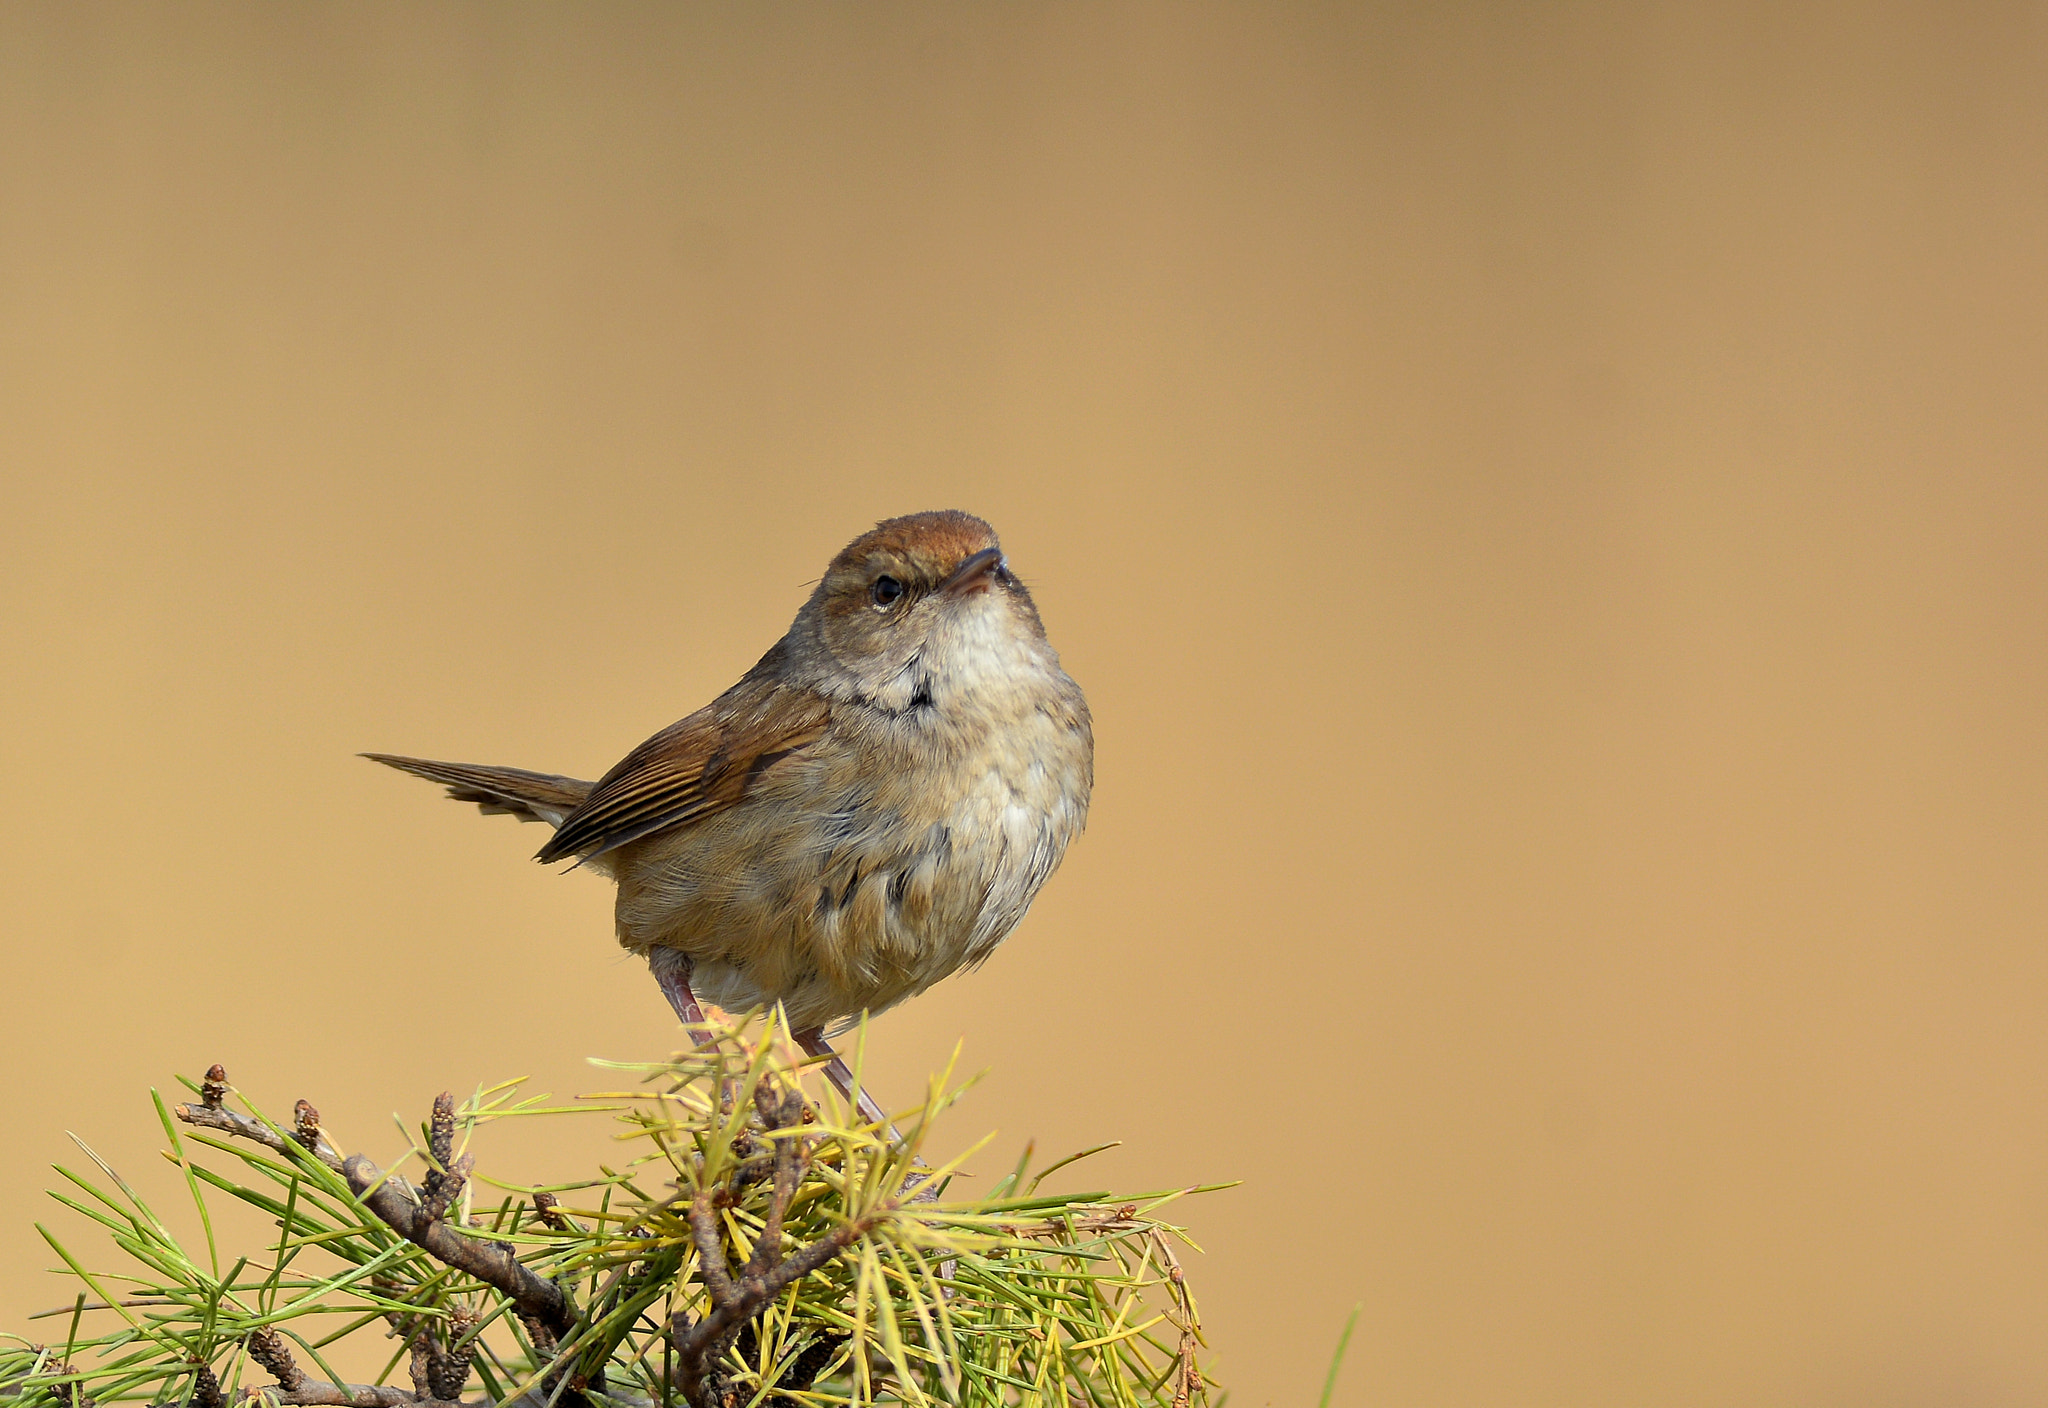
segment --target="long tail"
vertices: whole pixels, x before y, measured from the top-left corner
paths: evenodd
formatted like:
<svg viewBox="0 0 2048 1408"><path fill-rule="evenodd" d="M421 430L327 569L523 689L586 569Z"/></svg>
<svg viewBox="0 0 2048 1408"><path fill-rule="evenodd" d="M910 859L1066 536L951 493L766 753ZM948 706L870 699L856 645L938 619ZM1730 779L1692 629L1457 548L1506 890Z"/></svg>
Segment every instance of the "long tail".
<svg viewBox="0 0 2048 1408"><path fill-rule="evenodd" d="M449 799L476 803L484 815L511 814L523 822L539 821L555 827L591 793L593 782L511 768L439 762L403 756L366 753L362 756L430 781L447 785Z"/></svg>

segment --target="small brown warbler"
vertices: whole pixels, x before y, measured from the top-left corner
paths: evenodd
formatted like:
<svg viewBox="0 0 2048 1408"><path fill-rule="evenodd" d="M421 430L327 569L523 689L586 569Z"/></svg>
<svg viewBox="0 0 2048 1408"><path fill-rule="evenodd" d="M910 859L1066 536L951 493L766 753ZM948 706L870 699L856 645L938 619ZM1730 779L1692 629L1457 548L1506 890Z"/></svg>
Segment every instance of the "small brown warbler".
<svg viewBox="0 0 2048 1408"><path fill-rule="evenodd" d="M1012 573L990 525L966 513L944 510L885 520L836 555L785 636L717 700L644 741L595 783L519 769L365 755L448 787L448 796L556 828L537 860L575 859L616 879L618 941L644 957L684 1023L703 1022L698 997L731 1011L781 1002L799 1042L825 1054L824 1028L882 1010L987 957L1017 924L1085 821L1092 785L1092 722L1081 689L1062 669L1027 590Z"/></svg>

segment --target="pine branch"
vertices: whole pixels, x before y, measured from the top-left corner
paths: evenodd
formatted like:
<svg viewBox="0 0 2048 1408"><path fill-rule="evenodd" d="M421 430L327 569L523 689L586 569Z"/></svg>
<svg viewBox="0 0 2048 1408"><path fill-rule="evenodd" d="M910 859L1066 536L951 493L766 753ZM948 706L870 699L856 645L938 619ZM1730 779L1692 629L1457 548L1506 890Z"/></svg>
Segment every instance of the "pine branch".
<svg viewBox="0 0 2048 1408"><path fill-rule="evenodd" d="M194 1103L158 1107L170 1149L209 1235L206 1248L188 1254L122 1178L95 1158L107 1184L69 1172L61 1201L103 1227L131 1264L103 1274L44 1231L81 1288L72 1305L46 1314L69 1327L47 1347L0 1339L0 1408L109 1408L119 1400L223 1408L232 1394L255 1408L636 1408L754 1408L942 1402L962 1408L1207 1408L1199 1323L1160 1208L1189 1190L1116 1201L1104 1193L1042 1194L1023 1164L974 1200L945 1201L958 1160L929 1168L918 1157L934 1118L960 1094L940 1078L899 1134L827 1090L804 1093L816 1073L774 1019L720 1030L703 1049L632 1068L652 1089L566 1107L516 1097L511 1085L436 1100L418 1153L427 1167L415 1185L362 1154L342 1155L310 1103L298 1101L288 1127L227 1106L233 1092L219 1066L207 1072ZM633 1151L619 1168L554 1188L517 1187L491 1208L458 1135L490 1119L582 1110L616 1116ZM206 1199L224 1194L261 1212L279 1229L274 1243L232 1264L216 1245ZM347 1382L321 1355L335 1341L382 1330L397 1341L381 1379L409 1368L411 1384Z"/></svg>

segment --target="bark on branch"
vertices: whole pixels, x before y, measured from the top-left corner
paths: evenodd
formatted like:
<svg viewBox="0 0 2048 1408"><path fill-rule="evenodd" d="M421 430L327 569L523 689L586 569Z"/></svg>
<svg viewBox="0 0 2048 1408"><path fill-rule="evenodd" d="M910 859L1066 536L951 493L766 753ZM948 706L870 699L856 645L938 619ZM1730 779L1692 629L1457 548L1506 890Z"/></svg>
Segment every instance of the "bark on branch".
<svg viewBox="0 0 2048 1408"><path fill-rule="evenodd" d="M448 1172L448 1181L425 1203L416 1203L398 1180L390 1179L365 1155L352 1155L344 1161L344 1173L361 1202L392 1229L445 1264L499 1290L512 1300L520 1316L541 1322L558 1339L574 1325L575 1313L561 1287L521 1264L508 1246L462 1235L447 1224L441 1216L467 1176L471 1161L466 1154Z"/></svg>
<svg viewBox="0 0 2048 1408"><path fill-rule="evenodd" d="M198 1127L214 1130L257 1143L289 1159L294 1151L310 1152L323 1164L337 1172L344 1172L343 1156L322 1136L310 1151L297 1140L284 1135L260 1121L211 1104L180 1104L172 1108L179 1121Z"/></svg>

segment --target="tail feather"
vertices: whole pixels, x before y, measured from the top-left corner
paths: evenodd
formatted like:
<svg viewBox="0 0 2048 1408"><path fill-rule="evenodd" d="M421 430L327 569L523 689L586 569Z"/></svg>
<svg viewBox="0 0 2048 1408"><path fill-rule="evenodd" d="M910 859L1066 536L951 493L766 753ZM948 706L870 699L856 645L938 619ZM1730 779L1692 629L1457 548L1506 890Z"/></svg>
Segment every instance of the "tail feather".
<svg viewBox="0 0 2048 1408"><path fill-rule="evenodd" d="M477 804L484 815L509 814L524 822L539 821L555 827L589 795L594 782L512 768L441 762L402 756L367 753L360 755L427 780L446 785L448 798Z"/></svg>

